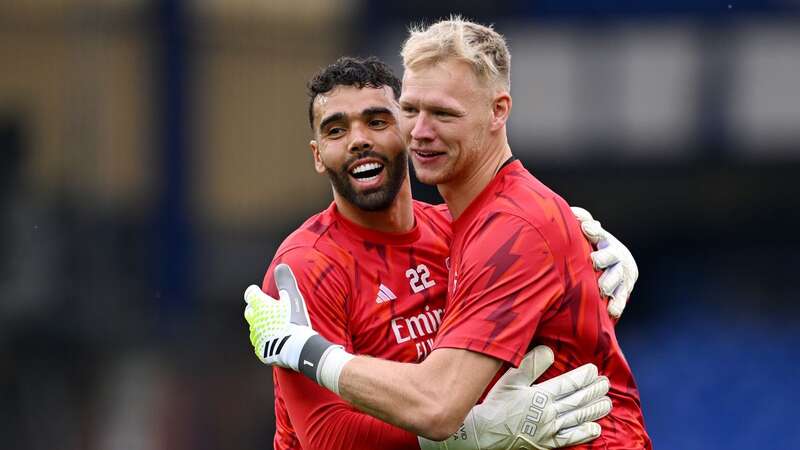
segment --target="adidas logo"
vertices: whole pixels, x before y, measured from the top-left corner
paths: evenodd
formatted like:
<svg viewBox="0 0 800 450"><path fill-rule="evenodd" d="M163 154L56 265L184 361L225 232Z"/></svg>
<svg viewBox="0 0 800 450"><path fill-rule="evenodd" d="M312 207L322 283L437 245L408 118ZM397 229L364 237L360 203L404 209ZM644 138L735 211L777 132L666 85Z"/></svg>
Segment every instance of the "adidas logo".
<svg viewBox="0 0 800 450"><path fill-rule="evenodd" d="M386 302L393 300L397 298L396 296L389 288L382 284L380 284L379 290L376 299L376 303L380 304Z"/></svg>

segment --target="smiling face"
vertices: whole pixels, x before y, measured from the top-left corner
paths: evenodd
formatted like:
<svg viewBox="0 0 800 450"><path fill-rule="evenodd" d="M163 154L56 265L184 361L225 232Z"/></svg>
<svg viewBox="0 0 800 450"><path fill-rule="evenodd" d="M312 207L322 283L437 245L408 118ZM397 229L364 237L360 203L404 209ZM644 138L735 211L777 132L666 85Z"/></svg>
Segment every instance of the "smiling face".
<svg viewBox="0 0 800 450"><path fill-rule="evenodd" d="M401 113L401 128L408 143L412 161L419 180L427 184L447 184L475 166L481 159L492 122L492 112L490 92L477 78L467 63L452 59L415 68L406 68L400 101Z"/></svg>
<svg viewBox="0 0 800 450"><path fill-rule="evenodd" d="M404 141L397 125L398 107L391 88L384 86L379 88L348 86L340 85L325 93L317 95L313 105L313 123L315 139L310 143L317 172L327 174L337 196L365 211L383 211L391 206L407 177L408 165Z"/></svg>

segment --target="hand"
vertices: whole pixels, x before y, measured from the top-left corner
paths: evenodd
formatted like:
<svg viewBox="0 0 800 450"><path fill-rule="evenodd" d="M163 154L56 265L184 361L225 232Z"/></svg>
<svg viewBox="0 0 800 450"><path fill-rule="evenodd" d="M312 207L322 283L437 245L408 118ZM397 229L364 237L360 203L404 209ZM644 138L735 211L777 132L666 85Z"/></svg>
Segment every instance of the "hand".
<svg viewBox="0 0 800 450"><path fill-rule="evenodd" d="M277 300L266 294L256 285L249 286L245 292L244 298L247 305L244 312L244 316L250 327L250 341L256 355L262 363L288 368L299 371L301 352L312 337L319 335L310 327L304 300L289 265L281 264L275 268L275 279L280 298Z"/></svg>
<svg viewBox="0 0 800 450"><path fill-rule="evenodd" d="M611 409L611 400L605 396L610 386L606 377L598 377L597 368L592 364L588 364L539 384L530 385L553 363L554 355L547 346L539 346L527 354L518 369L510 369L496 383L482 404L475 406L470 412L460 430L446 441L436 442L419 438L421 449L472 450L485 450L521 448L543 450L575 445L593 440L600 435L601 427L594 421L607 415Z"/></svg>
<svg viewBox="0 0 800 450"><path fill-rule="evenodd" d="M581 227L584 234L589 241L597 245L598 250L590 253L595 269L602 269L603 273L598 281L601 293L610 298L608 309L609 314L615 318L620 318L639 275L637 264L628 248L610 233L603 229L599 221L593 219L592 215L584 209L577 207L572 207L573 214L581 223Z"/></svg>

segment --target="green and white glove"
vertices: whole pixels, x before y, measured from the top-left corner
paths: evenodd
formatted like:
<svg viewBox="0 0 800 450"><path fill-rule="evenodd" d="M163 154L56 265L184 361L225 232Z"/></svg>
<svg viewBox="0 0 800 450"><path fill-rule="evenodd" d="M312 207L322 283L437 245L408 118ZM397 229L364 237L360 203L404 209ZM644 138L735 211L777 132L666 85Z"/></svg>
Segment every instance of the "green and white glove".
<svg viewBox="0 0 800 450"><path fill-rule="evenodd" d="M304 300L290 267L284 263L275 267L274 276L280 299L275 299L265 293L256 285L249 286L245 292L244 297L246 304L244 315L250 330L250 341L256 355L262 363L291 369L303 373L314 381L338 394L338 379L343 365L353 357L340 346L328 341L311 328Z"/></svg>
<svg viewBox="0 0 800 450"><path fill-rule="evenodd" d="M518 368L508 370L498 381L481 404L474 407L467 416L460 430L448 439L438 442L419 437L421 450L497 450L518 449L539 450L559 448L588 442L600 436L601 428L595 421L607 415L612 407L610 399L605 395L609 388L608 378L598 375L596 366L588 364L539 384L531 384L553 364L554 354L547 346L538 346L527 354Z"/></svg>
<svg viewBox="0 0 800 450"><path fill-rule="evenodd" d="M615 318L619 318L624 310L631 293L639 275L638 267L629 249L610 233L603 229L599 221L595 220L589 212L579 207L572 207L572 212L580 222L583 233L590 242L596 245L598 250L591 253L593 264L596 269L602 269L603 273L598 281L601 293L610 299L608 306L609 315Z"/></svg>

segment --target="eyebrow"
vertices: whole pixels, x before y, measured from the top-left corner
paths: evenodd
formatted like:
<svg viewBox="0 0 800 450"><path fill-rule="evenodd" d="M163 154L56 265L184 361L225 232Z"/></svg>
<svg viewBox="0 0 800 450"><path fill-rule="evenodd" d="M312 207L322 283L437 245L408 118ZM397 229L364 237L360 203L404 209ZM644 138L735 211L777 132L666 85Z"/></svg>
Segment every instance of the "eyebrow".
<svg viewBox="0 0 800 450"><path fill-rule="evenodd" d="M440 111L445 112L451 114L455 116L462 116L467 112L463 110L462 109L449 106L437 106L430 108L436 111Z"/></svg>
<svg viewBox="0 0 800 450"><path fill-rule="evenodd" d="M329 124L336 121L340 121L344 119L346 116L345 114L341 112L337 112L327 117L320 122L319 128L320 132Z"/></svg>
<svg viewBox="0 0 800 450"><path fill-rule="evenodd" d="M363 117L376 115L383 114L387 114L392 115L392 113L388 108L382 107L371 107L362 111L362 115Z"/></svg>
<svg viewBox="0 0 800 450"><path fill-rule="evenodd" d="M443 111L452 114L456 116L463 116L467 112L460 106L441 103L432 102L428 102L418 107L425 109ZM417 103L410 101L402 99L399 102L401 108L412 107L418 106Z"/></svg>

